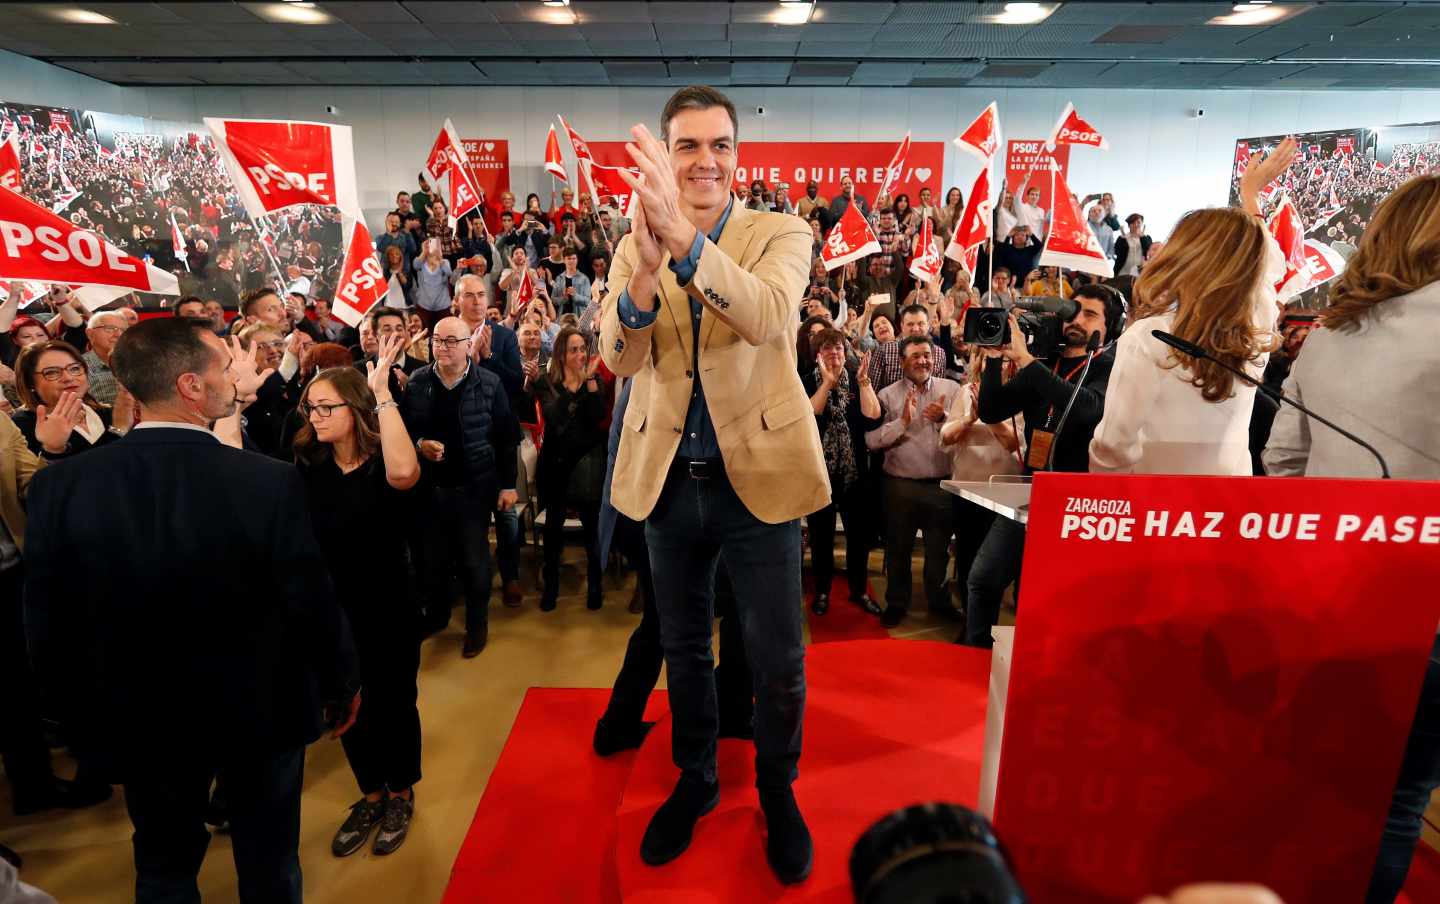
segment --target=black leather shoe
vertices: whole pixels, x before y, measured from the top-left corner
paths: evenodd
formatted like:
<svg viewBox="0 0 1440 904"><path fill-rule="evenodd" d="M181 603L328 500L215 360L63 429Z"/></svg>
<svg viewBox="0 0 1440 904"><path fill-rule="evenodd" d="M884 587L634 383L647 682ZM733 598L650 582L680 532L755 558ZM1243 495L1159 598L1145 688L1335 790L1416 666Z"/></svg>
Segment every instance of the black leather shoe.
<svg viewBox="0 0 1440 904"><path fill-rule="evenodd" d="M784 791L761 791L759 797L767 828L766 853L771 869L782 884L796 884L807 878L813 867L814 854L812 838L792 791L788 789Z"/></svg>
<svg viewBox="0 0 1440 904"><path fill-rule="evenodd" d="M587 609L591 611L596 611L601 609L603 605L603 591L597 588L589 591L587 595Z"/></svg>
<svg viewBox="0 0 1440 904"><path fill-rule="evenodd" d="M884 627L891 628L898 626L903 621L907 614L907 610L902 607L891 605L886 607L881 615L881 622Z"/></svg>
<svg viewBox="0 0 1440 904"><path fill-rule="evenodd" d="M15 790L13 800L13 811L16 816L27 816L53 809L79 809L94 806L109 800L114 793L110 785L91 782L82 783L56 778L41 786Z"/></svg>
<svg viewBox="0 0 1440 904"><path fill-rule="evenodd" d="M830 601L828 593L817 593L812 603L811 610L814 615L819 616L825 615L829 608Z"/></svg>
<svg viewBox="0 0 1440 904"><path fill-rule="evenodd" d="M655 723L650 721L644 721L628 726L615 725L604 717L597 721L592 743L594 751L600 756L605 757L627 750L638 749Z"/></svg>
<svg viewBox="0 0 1440 904"><path fill-rule="evenodd" d="M643 862L652 866L659 866L674 860L687 849L691 841L695 824L699 818L713 810L719 802L719 782L704 784L683 774L671 794L653 815L643 837L640 851Z"/></svg>
<svg viewBox="0 0 1440 904"><path fill-rule="evenodd" d="M474 632L467 632L462 651L462 657L468 659L478 656L488 644L488 622L481 624L478 630Z"/></svg>
<svg viewBox="0 0 1440 904"><path fill-rule="evenodd" d="M862 594L855 600L856 604L866 612L872 615L881 615L882 611L882 607L872 598L867 594Z"/></svg>
<svg viewBox="0 0 1440 904"><path fill-rule="evenodd" d="M548 612L556 609L558 597L558 587L552 582L547 581L543 590L539 606L540 610Z"/></svg>

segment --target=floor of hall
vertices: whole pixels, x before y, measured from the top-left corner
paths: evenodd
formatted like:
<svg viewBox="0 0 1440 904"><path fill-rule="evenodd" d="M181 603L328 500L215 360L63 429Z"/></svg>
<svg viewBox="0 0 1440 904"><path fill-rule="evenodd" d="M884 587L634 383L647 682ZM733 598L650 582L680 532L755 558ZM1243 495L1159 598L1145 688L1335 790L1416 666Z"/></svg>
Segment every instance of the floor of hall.
<svg viewBox="0 0 1440 904"><path fill-rule="evenodd" d="M307 753L300 852L307 903L318 904L383 901L431 904L441 899L454 861L528 687L610 687L622 660L626 642L639 617L626 610L634 587L634 575L606 576L605 607L593 612L585 608L583 556L574 544L567 547L558 609L549 613L538 611L538 569L529 546L523 551L522 577L530 588L520 609L504 608L496 591L491 603L489 647L475 660L461 659L463 605L457 605L450 627L422 645L420 684L424 779L416 786L417 807L409 838L397 854L377 858L368 846L349 858L337 859L330 852L331 837L359 795L339 742L325 739L311 746ZM131 830L120 793L103 805L77 812L55 811L24 818L12 816L7 783L0 782L0 839L26 858L22 877L66 904L100 904L134 899ZM229 838L222 834L213 836L198 882L206 904L238 902ZM892 638L950 641L961 626L918 610L890 632ZM869 561L875 597L883 600L882 554L876 550ZM73 762L56 752L57 774L73 774ZM1427 825L1426 840L1440 848L1440 834ZM516 844L546 844L545 838L516 838ZM1430 820L1440 824L1440 806L1432 806ZM1001 621L1014 623L1008 604ZM914 571L917 581L921 562L917 556Z"/></svg>

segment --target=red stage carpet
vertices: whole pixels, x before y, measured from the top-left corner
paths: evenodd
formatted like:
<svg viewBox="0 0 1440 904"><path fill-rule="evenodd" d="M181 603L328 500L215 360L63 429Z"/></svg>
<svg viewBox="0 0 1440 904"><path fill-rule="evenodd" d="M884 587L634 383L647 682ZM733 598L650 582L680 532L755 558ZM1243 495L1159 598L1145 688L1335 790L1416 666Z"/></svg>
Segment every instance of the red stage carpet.
<svg viewBox="0 0 1440 904"><path fill-rule="evenodd" d="M807 578L805 596L805 608L812 644L859 640L880 640L889 638L888 631L881 625L879 617L866 612L850 600L848 586L843 576L836 576L832 582L830 607L824 616L815 616L809 608L812 597L811 583Z"/></svg>
<svg viewBox="0 0 1440 904"><path fill-rule="evenodd" d="M595 723L609 699L609 689L529 689L456 859L442 904L476 904L482 902L564 902L568 904L615 904L620 901L613 857L616 811L636 754L632 751L602 760L590 748ZM652 697L649 718L658 718L666 712L663 691Z"/></svg>
<svg viewBox="0 0 1440 904"><path fill-rule="evenodd" d="M815 644L807 650L808 694L805 747L795 791L816 841L814 874L802 885L785 890L773 877L765 860L762 842L763 821L754 788L753 748L749 743L721 741L718 767L723 794L718 808L698 823L691 849L678 860L659 869L645 866L637 855L641 837L653 811L672 789L677 773L671 762L669 720L660 722L638 754L620 809L615 855L624 902L690 902L849 901L848 858L852 843L865 828L894 809L931 799L974 805L977 798L989 669L989 652L934 642L860 642Z"/></svg>

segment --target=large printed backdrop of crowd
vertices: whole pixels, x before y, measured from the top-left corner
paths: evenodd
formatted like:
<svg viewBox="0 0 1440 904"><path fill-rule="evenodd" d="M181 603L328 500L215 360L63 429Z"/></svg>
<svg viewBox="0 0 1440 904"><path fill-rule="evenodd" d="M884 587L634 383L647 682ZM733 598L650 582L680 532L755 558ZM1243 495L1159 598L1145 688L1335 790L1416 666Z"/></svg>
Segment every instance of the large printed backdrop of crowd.
<svg viewBox="0 0 1440 904"><path fill-rule="evenodd" d="M1262 199L1273 222L1288 220L1303 239L1308 266L1324 270L1343 263L1354 252L1379 203L1410 177L1440 171L1440 123L1422 123L1295 134L1300 149L1291 168L1267 189ZM1237 139L1230 186L1230 203L1237 203L1239 178L1252 157L1258 159L1276 146L1285 136L1265 136ZM1299 296L1299 305L1314 308L1325 306L1329 286L1322 282Z"/></svg>
<svg viewBox="0 0 1440 904"><path fill-rule="evenodd" d="M178 277L178 292L214 298L233 308L245 292L264 286L301 287L316 297L331 298L339 280L343 257L340 210L332 205L306 204L258 217L249 216L212 140L202 126L96 112L0 101L0 160L10 151L18 164L18 177L10 188L81 230L89 230L126 254ZM36 306L43 306L44 287L27 283L25 290ZM138 291L143 306L159 305L162 296Z"/></svg>

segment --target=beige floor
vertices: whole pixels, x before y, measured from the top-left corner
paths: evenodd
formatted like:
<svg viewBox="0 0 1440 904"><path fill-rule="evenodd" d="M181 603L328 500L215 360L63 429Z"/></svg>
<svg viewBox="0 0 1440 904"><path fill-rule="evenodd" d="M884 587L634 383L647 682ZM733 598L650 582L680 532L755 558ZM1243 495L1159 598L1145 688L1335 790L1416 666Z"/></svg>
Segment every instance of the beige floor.
<svg viewBox="0 0 1440 904"><path fill-rule="evenodd" d="M358 794L339 742L321 741L310 748L307 758L301 848L307 900L313 904L388 902L427 904L441 900L451 866L528 687L609 687L621 662L626 641L639 617L626 612L634 579L621 585L607 579L606 607L598 613L584 609L583 578L572 561L562 575L564 594L555 613L539 613L534 592L517 611L492 603L490 645L478 659L467 661L460 657L461 634L455 627L423 644L420 683L425 778L417 788L417 814L408 843L391 858L375 858L368 850L341 861L328 853L331 836ZM24 819L11 817L7 786L0 781L0 838L27 858L24 879L50 892L62 904L108 904L134 899L129 823L119 796L103 806L76 813L49 813ZM205 901L226 904L237 900L228 838L218 835L212 843L199 879ZM958 628L918 612L891 633L899 639L952 639ZM876 593L884 594L878 552L870 562ZM1440 836L1427 828L1427 840L1440 848ZM526 574L536 583L527 550ZM1440 823L1440 807L1432 807L1432 820ZM73 768L68 762L57 764L62 774ZM458 608L452 626L461 623Z"/></svg>

